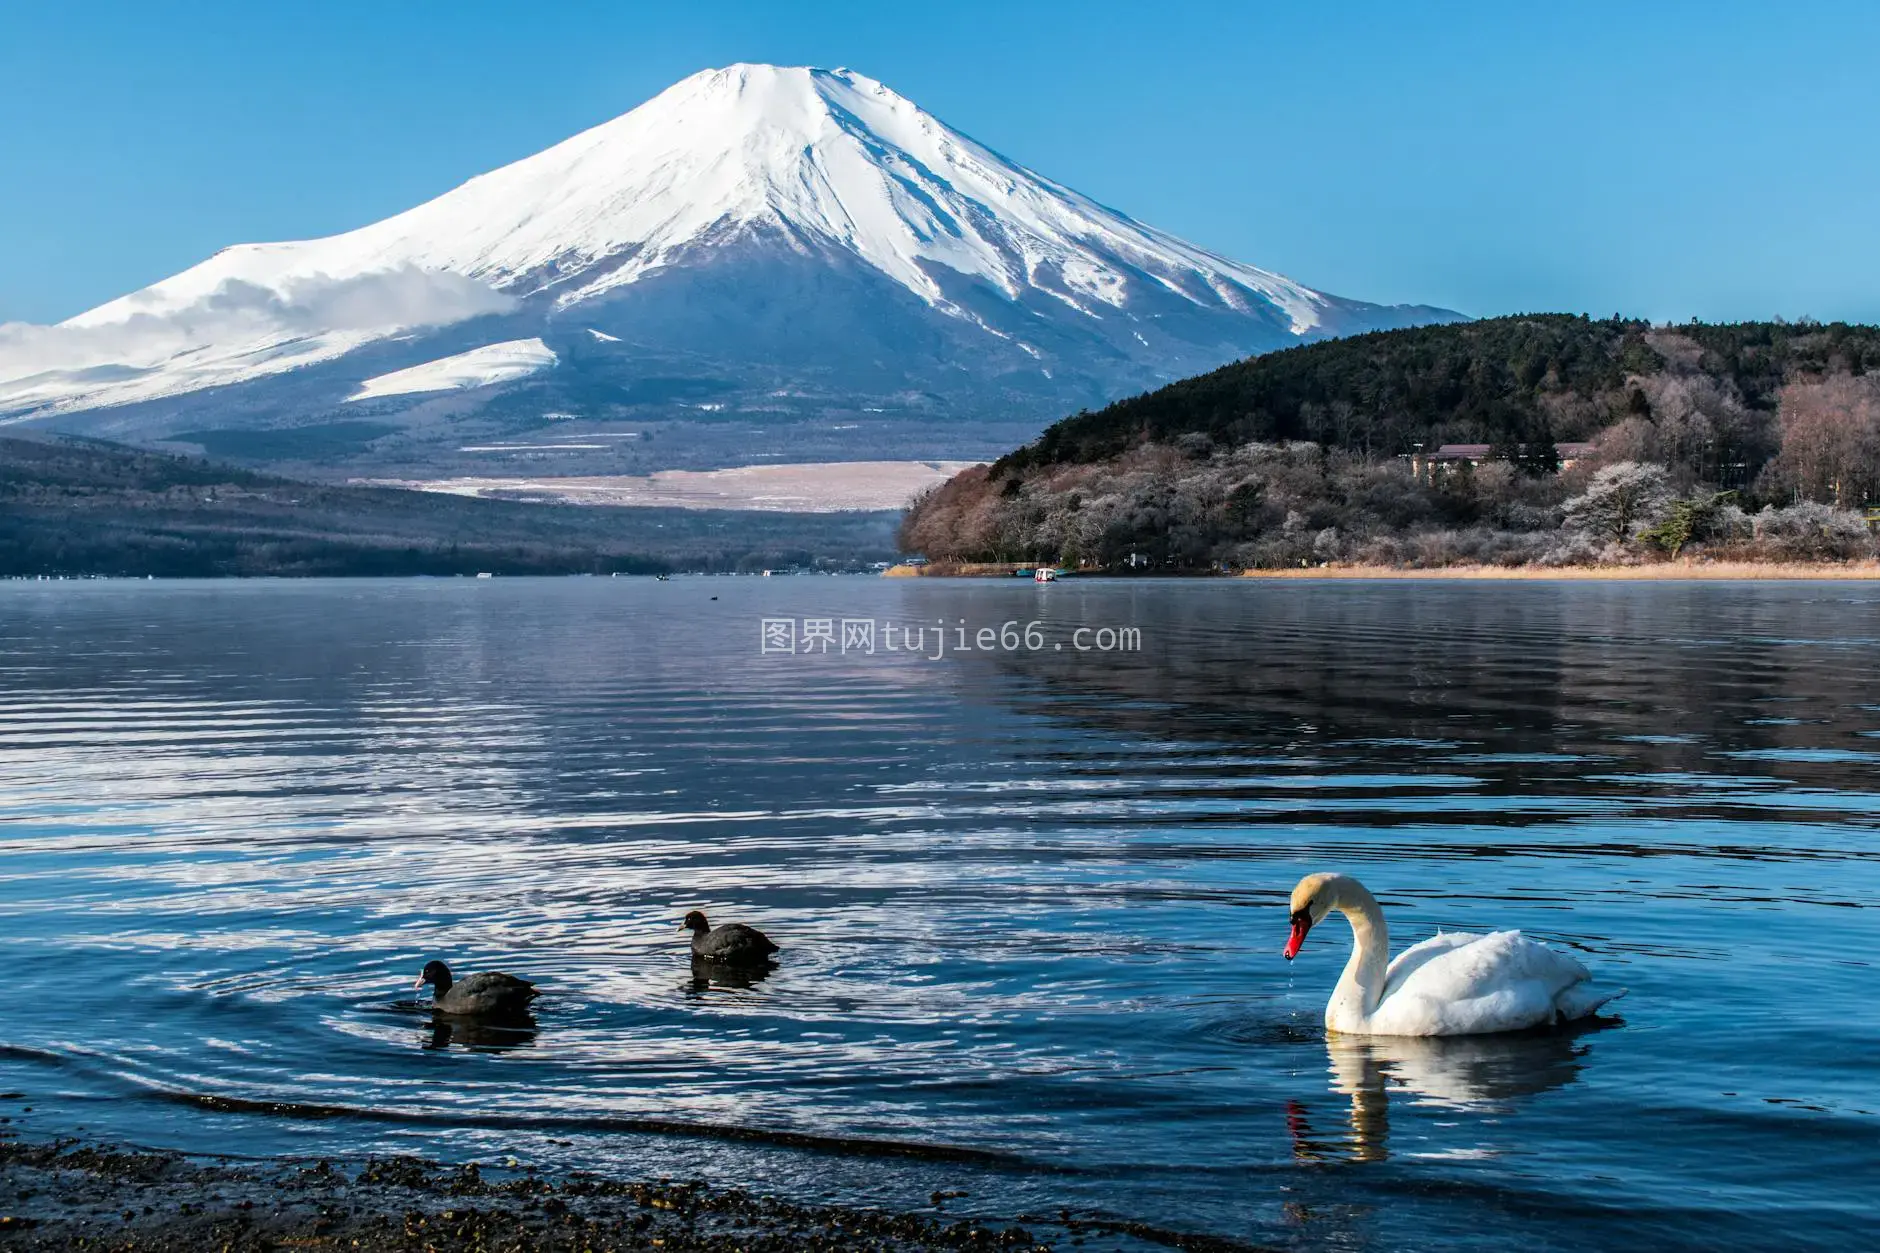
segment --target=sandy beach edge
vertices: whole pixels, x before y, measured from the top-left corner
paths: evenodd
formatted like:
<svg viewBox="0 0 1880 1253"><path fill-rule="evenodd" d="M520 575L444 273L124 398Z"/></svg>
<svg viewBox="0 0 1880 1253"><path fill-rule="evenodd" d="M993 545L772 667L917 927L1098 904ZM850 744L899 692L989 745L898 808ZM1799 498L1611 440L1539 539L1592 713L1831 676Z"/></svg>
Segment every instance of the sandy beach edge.
<svg viewBox="0 0 1880 1253"><path fill-rule="evenodd" d="M1853 581L1880 580L1880 561L1830 562L1671 561L1630 565L1543 567L1529 566L1458 565L1441 567L1408 567L1332 565L1295 568L1255 569L1204 577L1219 577L1276 580L1512 580L1535 581ZM925 566L897 565L883 573L888 577L964 578L1011 578L1022 568L1012 563L937 563ZM1064 578L1093 577L1089 574L1065 572Z"/></svg>
<svg viewBox="0 0 1880 1253"><path fill-rule="evenodd" d="M1404 568L1373 566L1327 566L1292 569L1248 570L1234 577L1260 579L1606 581L1859 581L1880 579L1880 562L1775 563L1771 562L1675 561L1634 565L1545 567L1464 565L1427 568Z"/></svg>

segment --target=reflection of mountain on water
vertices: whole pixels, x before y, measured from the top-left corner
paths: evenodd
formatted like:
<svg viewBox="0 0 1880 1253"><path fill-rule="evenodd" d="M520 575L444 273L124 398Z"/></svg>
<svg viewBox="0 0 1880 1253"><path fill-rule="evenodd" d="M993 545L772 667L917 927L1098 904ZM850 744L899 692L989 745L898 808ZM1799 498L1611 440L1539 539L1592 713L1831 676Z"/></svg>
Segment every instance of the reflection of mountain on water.
<svg viewBox="0 0 1880 1253"><path fill-rule="evenodd" d="M1392 1104L1433 1108L1451 1114L1477 1115L1515 1113L1529 1098L1576 1082L1589 1049L1582 1038L1602 1027L1599 1023L1578 1028L1459 1037L1360 1037L1331 1034L1326 1039L1331 1092L1348 1098L1344 1128L1332 1133L1314 1119L1306 1102L1291 1102L1288 1120L1296 1157L1306 1160L1384 1161L1390 1157L1390 1113Z"/></svg>

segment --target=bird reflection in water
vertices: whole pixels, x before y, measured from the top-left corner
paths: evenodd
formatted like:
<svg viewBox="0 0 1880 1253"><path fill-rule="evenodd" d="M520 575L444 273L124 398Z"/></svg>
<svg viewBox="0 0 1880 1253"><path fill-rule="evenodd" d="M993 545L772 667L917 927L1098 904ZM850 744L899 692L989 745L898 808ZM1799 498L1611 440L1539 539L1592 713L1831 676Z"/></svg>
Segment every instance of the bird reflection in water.
<svg viewBox="0 0 1880 1253"><path fill-rule="evenodd" d="M1331 1091L1348 1098L1343 1128L1315 1130L1308 1104L1296 1100L1288 1102L1288 1127L1296 1160L1376 1162L1390 1158L1390 1101L1460 1113L1499 1113L1512 1111L1521 1099L1571 1084L1578 1076L1589 1048L1581 1038L1612 1024L1592 1023L1575 1028L1470 1036L1430 1037L1366 1037L1331 1034L1326 1037Z"/></svg>
<svg viewBox="0 0 1880 1253"><path fill-rule="evenodd" d="M437 1014L421 1037L424 1049L443 1050L455 1046L477 1052L502 1052L533 1045L538 1031L533 1017L525 1017L512 1021L498 1023Z"/></svg>
<svg viewBox="0 0 1880 1253"><path fill-rule="evenodd" d="M693 995L702 995L714 990L748 990L768 977L776 969L774 964L740 966L711 961L694 955L691 959L691 976L684 990Z"/></svg>

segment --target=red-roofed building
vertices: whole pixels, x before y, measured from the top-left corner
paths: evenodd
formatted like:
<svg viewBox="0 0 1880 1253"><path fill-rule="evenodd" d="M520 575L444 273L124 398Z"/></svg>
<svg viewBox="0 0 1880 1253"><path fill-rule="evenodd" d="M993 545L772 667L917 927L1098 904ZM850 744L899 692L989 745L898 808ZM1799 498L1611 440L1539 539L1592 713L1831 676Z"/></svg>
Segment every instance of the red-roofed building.
<svg viewBox="0 0 1880 1253"><path fill-rule="evenodd" d="M1489 460L1491 444L1445 444L1430 452L1420 451L1407 455L1414 475L1425 481L1431 481L1438 475L1460 465L1477 466ZM1558 442L1554 445L1563 471L1594 452L1595 445L1589 442Z"/></svg>

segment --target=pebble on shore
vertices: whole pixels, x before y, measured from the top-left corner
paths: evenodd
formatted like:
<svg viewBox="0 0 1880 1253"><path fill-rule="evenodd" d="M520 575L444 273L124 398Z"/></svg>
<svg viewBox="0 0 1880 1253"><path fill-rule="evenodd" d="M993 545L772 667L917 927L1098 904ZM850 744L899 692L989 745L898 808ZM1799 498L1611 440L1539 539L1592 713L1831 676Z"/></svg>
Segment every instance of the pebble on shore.
<svg viewBox="0 0 1880 1253"><path fill-rule="evenodd" d="M658 1249L666 1253L793 1253L800 1250L873 1250L883 1253L954 1250L1042 1252L1067 1246L1085 1250L1165 1247L1223 1253L1252 1248L1241 1243L1068 1214L1032 1221L1037 1233L1016 1224L948 1217L941 1203L967 1193L943 1193L930 1213L802 1204L691 1181L620 1181L580 1172L553 1174L528 1167L447 1166L410 1157L367 1160L349 1173L328 1161L231 1164L170 1153L137 1151L60 1141L47 1144L0 1142L0 1233L8 1249L116 1251L123 1253L258 1253L289 1248L373 1249L432 1253L552 1250L587 1253Z"/></svg>

